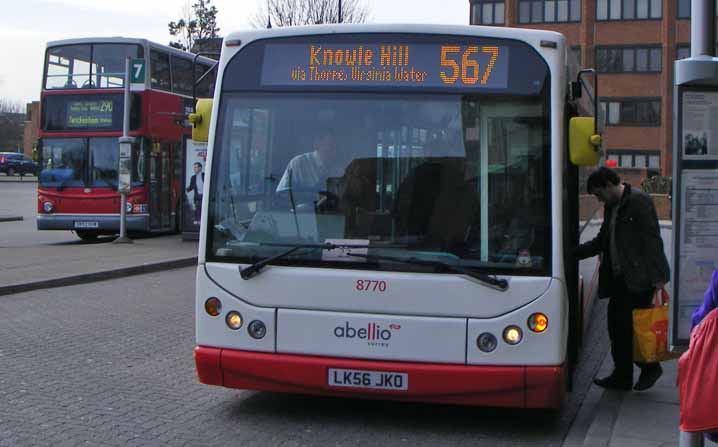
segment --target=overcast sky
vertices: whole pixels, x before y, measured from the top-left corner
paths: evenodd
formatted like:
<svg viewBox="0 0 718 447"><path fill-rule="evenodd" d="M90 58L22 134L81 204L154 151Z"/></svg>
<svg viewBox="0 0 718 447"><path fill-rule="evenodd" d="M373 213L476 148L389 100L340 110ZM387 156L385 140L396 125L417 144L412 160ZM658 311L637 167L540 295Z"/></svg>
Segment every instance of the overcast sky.
<svg viewBox="0 0 718 447"><path fill-rule="evenodd" d="M85 0L21 0L5 2L0 13L0 63L0 98L23 103L39 99L44 51L47 41L80 37L117 36L146 38L166 45L171 39L167 31L167 22L179 19L188 0L123 0L118 2L106 0L89 1ZM370 9L369 23L415 23L468 24L469 0L365 0ZM249 27L249 19L256 14L260 0L213 0L211 4L217 7L220 34Z"/></svg>

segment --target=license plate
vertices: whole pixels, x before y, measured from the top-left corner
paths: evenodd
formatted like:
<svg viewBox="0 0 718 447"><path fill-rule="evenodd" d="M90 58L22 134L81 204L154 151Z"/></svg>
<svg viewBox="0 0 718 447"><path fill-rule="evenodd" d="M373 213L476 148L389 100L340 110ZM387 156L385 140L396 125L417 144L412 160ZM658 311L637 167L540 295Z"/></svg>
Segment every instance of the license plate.
<svg viewBox="0 0 718 447"><path fill-rule="evenodd" d="M328 385L335 387L347 387L373 389L396 390L404 391L408 390L408 374L392 372L340 369L330 368L328 372Z"/></svg>
<svg viewBox="0 0 718 447"><path fill-rule="evenodd" d="M84 228L82 229L89 228L97 228L99 227L99 223L95 221L75 221L74 223L74 227L77 228Z"/></svg>

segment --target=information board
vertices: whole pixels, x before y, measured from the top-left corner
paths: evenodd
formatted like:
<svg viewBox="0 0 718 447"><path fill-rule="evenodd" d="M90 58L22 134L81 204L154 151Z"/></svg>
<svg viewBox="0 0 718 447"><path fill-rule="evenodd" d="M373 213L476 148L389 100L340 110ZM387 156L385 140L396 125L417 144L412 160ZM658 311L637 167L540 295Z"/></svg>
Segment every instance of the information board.
<svg viewBox="0 0 718 447"><path fill-rule="evenodd" d="M670 345L679 350L687 348L690 338L693 314L702 303L714 269L718 268L718 78L715 87L694 84L693 78L703 84L707 83L704 76L700 71L701 67L689 59L677 61L676 90L677 99L674 112L678 119L675 124L673 184L673 234L672 287L670 329Z"/></svg>
<svg viewBox="0 0 718 447"><path fill-rule="evenodd" d="M508 88L509 47L497 45L383 44L271 44L266 46L260 84L267 86L347 85L351 86L420 87L503 89Z"/></svg>
<svg viewBox="0 0 718 447"><path fill-rule="evenodd" d="M113 100L73 100L67 102L66 119L66 128L98 129L109 128L113 128Z"/></svg>
<svg viewBox="0 0 718 447"><path fill-rule="evenodd" d="M677 285L679 292L677 331L680 339L688 339L690 332L691 316L703 301L704 295L714 269L718 267L718 172L711 170L684 170L681 181L681 212L678 248L677 268L679 273Z"/></svg>

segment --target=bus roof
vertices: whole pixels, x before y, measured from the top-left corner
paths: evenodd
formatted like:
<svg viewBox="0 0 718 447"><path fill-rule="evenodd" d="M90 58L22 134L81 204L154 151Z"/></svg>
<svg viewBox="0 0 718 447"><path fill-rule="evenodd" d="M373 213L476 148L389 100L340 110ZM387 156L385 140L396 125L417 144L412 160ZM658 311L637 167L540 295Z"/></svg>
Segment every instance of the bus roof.
<svg viewBox="0 0 718 447"><path fill-rule="evenodd" d="M565 38L562 34L552 31L502 27L469 25L443 25L421 24L332 24L295 27L281 27L277 28L241 31L232 32L225 37L225 45L235 44L239 41L250 41L258 39L274 37L284 37L308 35L337 34L377 33L412 33L469 36L473 35L485 37L518 39L532 41L547 40L558 43L565 43Z"/></svg>
<svg viewBox="0 0 718 447"><path fill-rule="evenodd" d="M90 37L66 39L46 42L46 48L50 48L60 46L82 44L96 44L101 43L108 44L136 44L146 48L147 47L157 48L170 53L181 56L188 56L193 57L194 53L189 52L166 45L161 44L141 38L137 38L117 36L111 37ZM201 55L197 60L207 63L212 63L216 62L215 60Z"/></svg>

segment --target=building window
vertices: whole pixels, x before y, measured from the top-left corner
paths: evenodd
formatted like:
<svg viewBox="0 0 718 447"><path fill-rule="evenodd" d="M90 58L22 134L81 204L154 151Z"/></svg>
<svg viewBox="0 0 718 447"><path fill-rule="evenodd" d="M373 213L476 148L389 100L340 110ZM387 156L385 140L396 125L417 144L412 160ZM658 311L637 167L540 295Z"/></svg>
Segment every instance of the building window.
<svg viewBox="0 0 718 447"><path fill-rule="evenodd" d="M653 127L660 126L661 116L661 101L657 98L631 98L623 99L603 98L601 104L607 119L607 126L632 126Z"/></svg>
<svg viewBox="0 0 718 447"><path fill-rule="evenodd" d="M676 59L676 60L685 59L690 57L690 51L691 49L690 44L680 44L677 46Z"/></svg>
<svg viewBox="0 0 718 447"><path fill-rule="evenodd" d="M471 24L476 25L504 25L504 0L480 0L474 2L472 5L472 11Z"/></svg>
<svg viewBox="0 0 718 447"><path fill-rule="evenodd" d="M575 62L579 65L581 65L581 47L582 46L579 45L575 46L571 46L570 49L570 53L572 58L574 58Z"/></svg>
<svg viewBox="0 0 718 447"><path fill-rule="evenodd" d="M678 0L678 5L677 18L682 19L690 19L691 15L691 0ZM718 17L718 0L716 0L716 13Z"/></svg>
<svg viewBox="0 0 718 447"><path fill-rule="evenodd" d="M598 21L617 20L653 20L662 18L662 4L661 0L597 0L596 7L596 16Z"/></svg>
<svg viewBox="0 0 718 447"><path fill-rule="evenodd" d="M607 160L615 160L619 168L643 168L659 170L660 168L660 153L656 151L617 150L607 151Z"/></svg>
<svg viewBox="0 0 718 447"><path fill-rule="evenodd" d="M536 23L551 23L580 22L581 18L581 2L578 0L519 0L519 23L523 24Z"/></svg>
<svg viewBox="0 0 718 447"><path fill-rule="evenodd" d="M611 47L605 46L596 48L596 65L599 72L610 73L636 73L647 72L652 73L661 72L662 68L662 51L661 47Z"/></svg>

